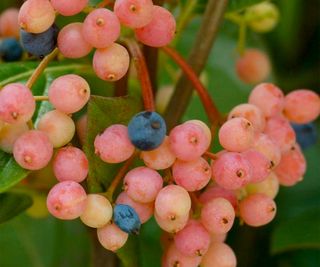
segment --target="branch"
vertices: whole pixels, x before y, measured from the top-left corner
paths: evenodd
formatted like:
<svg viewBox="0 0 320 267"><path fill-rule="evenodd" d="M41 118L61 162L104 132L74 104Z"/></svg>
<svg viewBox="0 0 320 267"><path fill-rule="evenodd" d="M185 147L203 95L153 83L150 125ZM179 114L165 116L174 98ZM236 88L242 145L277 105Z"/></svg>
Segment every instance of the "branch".
<svg viewBox="0 0 320 267"><path fill-rule="evenodd" d="M201 26L190 54L188 62L198 76L203 69L206 63L220 24L223 18L223 15L227 5L228 0L209 0L206 9ZM166 111L165 116L168 128L169 130L178 123L185 111L192 95L192 84L183 74L177 83L175 91Z"/></svg>

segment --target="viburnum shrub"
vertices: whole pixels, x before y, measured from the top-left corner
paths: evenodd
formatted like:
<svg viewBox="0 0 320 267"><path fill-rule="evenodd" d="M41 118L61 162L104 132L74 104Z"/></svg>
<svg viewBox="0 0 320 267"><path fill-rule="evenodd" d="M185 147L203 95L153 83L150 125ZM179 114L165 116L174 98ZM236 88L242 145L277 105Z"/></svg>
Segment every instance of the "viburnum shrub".
<svg viewBox="0 0 320 267"><path fill-rule="evenodd" d="M78 218L87 226L95 229L95 236L105 249L115 252L121 251L133 234L138 236L152 216L163 231L162 267L232 267L237 265L236 253L224 242L228 233L236 223L257 227L269 224L277 215L276 196L280 186L292 186L302 181L306 170L306 160L297 141L295 129L296 125L307 124L317 119L320 112L320 99L318 94L310 90L301 89L286 93L275 84L267 80L271 71L271 64L266 52L244 47L244 30L247 26L257 32L270 31L276 25L279 15L275 6L269 3L247 9L239 13L227 13L226 18L240 25L240 33L236 71L242 81L253 85L246 103L239 103L225 114L220 111L205 86L196 73L175 48L169 45L184 27L177 23L172 10L154 3L150 0L127 0L103 1L94 7L88 0L26 0L18 11L14 9L7 10L0 16L0 34L4 38L0 45L1 58L5 61L19 60L22 54L16 29L20 28L20 41L25 52L41 61L28 77L23 74L23 80L15 81L8 78L1 83L0 96L0 149L9 154L11 165L0 165L3 169L11 167L15 170L0 172L0 180L9 180L6 190L17 184L18 188L47 192L46 206L51 215L61 220L73 220ZM179 66L196 90L209 119L209 124L195 118L168 125L168 118L156 110L153 87L155 79L149 75L150 69L157 64L156 57L144 52L150 50L163 52ZM76 62L88 62L92 65L86 71L95 73L94 79L106 85L115 82L115 97L103 97L112 93L99 92L85 76L76 72ZM35 87L47 73L50 61L56 69L65 58L74 64L69 71L48 80L44 91L39 94ZM45 169L50 169L55 182L43 182L41 189L29 177L50 176ZM177 97L169 91L170 97L156 100L165 108L170 98ZM62 26L58 20L62 15L74 18ZM94 116L93 108L102 110L106 117ZM118 103L110 108L100 105L105 101ZM133 79L139 79L140 86L130 84ZM127 89L128 85L139 89L134 93ZM219 142L220 149L212 148L213 142ZM13 172L19 172L18 178L13 177ZM161 59L158 66L165 66Z"/></svg>

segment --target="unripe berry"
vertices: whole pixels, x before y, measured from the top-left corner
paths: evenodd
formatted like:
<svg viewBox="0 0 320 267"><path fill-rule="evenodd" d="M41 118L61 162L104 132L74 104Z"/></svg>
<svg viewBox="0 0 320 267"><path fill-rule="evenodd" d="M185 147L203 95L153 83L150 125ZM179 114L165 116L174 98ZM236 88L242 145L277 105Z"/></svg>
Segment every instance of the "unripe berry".
<svg viewBox="0 0 320 267"><path fill-rule="evenodd" d="M126 242L128 238L128 234L124 232L117 226L113 223L110 223L101 228L97 228L97 233L98 239L101 245L108 250L115 252L116 251L122 247Z"/></svg>
<svg viewBox="0 0 320 267"><path fill-rule="evenodd" d="M23 134L29 130L29 129L26 123L21 123L19 124L6 124L5 123L3 127L0 126L0 149L8 153L12 153L13 151L13 147L16 140Z"/></svg>

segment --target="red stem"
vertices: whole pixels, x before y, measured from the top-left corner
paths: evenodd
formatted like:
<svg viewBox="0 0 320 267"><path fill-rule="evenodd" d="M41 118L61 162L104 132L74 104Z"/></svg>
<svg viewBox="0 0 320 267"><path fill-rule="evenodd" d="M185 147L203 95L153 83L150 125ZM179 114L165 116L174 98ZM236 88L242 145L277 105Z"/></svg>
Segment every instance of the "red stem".
<svg viewBox="0 0 320 267"><path fill-rule="evenodd" d="M137 42L133 40L129 39L125 39L124 41L126 45L129 50L136 68L140 82L141 86L142 94L145 110L150 111L155 111L153 92L150 78L145 59L143 54Z"/></svg>
<svg viewBox="0 0 320 267"><path fill-rule="evenodd" d="M208 117L212 125L215 125L223 121L222 115L221 115L211 97L207 90L203 85L193 70L185 60L174 48L168 47L162 47L162 50L174 60L181 68L192 83L200 98L202 102Z"/></svg>

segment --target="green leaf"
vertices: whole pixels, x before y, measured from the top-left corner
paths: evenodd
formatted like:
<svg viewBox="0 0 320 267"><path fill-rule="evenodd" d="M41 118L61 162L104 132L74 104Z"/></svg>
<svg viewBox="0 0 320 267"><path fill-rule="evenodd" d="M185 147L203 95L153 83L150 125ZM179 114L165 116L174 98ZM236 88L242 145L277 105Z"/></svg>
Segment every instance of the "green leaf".
<svg viewBox="0 0 320 267"><path fill-rule="evenodd" d="M133 115L137 113L141 108L141 102L135 98L129 97L110 97L92 96L89 102L88 109L88 135L84 149L90 163L89 170L89 175L87 181L90 192L100 192L106 189L113 179L121 164L108 164L102 161L94 152L94 138L100 133L104 131L104 129L113 124L127 124Z"/></svg>
<svg viewBox="0 0 320 267"><path fill-rule="evenodd" d="M266 0L230 0L229 3L227 10L227 12L229 12L238 11L248 7L259 3L264 1Z"/></svg>
<svg viewBox="0 0 320 267"><path fill-rule="evenodd" d="M9 220L22 212L28 208L32 205L32 198L29 196L24 194L10 193L3 193L5 194L0 194L0 224L5 222Z"/></svg>

